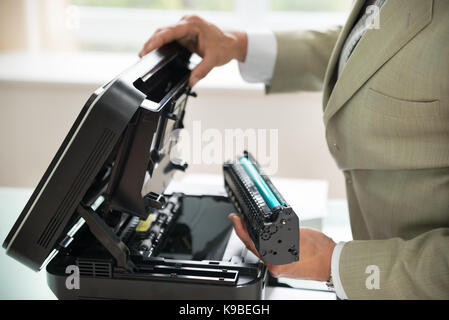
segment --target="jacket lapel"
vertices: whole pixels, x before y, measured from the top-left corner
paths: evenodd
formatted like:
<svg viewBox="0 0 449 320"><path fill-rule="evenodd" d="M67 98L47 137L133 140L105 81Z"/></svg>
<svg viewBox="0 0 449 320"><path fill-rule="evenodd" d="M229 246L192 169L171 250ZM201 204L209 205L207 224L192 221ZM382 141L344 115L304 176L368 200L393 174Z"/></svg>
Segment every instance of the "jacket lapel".
<svg viewBox="0 0 449 320"><path fill-rule="evenodd" d="M326 126L328 121L357 91L376 71L390 59L421 30L430 23L432 16L432 6L433 0L387 0L380 12L380 29L368 29L362 38L359 42L332 90L325 102L324 122ZM342 45L346 37L341 36L339 40L339 51L334 51L332 59L333 60L332 75L328 75L330 83L336 75L335 66L339 57ZM351 22L349 29L353 26ZM345 26L348 27L349 23Z"/></svg>

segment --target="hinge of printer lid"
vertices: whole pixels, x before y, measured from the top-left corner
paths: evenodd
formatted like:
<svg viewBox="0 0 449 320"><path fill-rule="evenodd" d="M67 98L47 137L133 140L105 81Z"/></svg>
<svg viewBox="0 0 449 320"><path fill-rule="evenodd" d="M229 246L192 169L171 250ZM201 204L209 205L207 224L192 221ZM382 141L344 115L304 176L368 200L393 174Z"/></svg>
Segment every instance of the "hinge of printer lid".
<svg viewBox="0 0 449 320"><path fill-rule="evenodd" d="M78 213L85 221L88 225L91 232L97 239L109 252L115 259L117 267L125 269L130 271L135 270L135 266L129 258L129 249L117 236L113 231L95 211L91 208L84 205L80 204L77 209Z"/></svg>

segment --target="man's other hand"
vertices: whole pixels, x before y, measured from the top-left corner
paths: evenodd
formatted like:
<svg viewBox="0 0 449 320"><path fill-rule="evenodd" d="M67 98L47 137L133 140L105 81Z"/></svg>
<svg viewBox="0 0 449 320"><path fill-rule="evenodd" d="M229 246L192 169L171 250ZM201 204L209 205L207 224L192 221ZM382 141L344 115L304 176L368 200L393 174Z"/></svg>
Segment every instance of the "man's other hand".
<svg viewBox="0 0 449 320"><path fill-rule="evenodd" d="M246 59L247 43L247 36L245 32L235 31L224 31L213 24L195 15L190 15L182 18L177 24L159 29L154 33L144 45L138 56L141 57L154 50L170 42L176 41L204 59L193 69L189 79L189 85L192 87L201 79L205 77L214 67L223 65L234 59L236 59L242 62Z"/></svg>
<svg viewBox="0 0 449 320"><path fill-rule="evenodd" d="M324 234L316 230L308 228L300 228L300 256L299 261L283 265L273 265L265 263L272 276L276 278L283 277L310 280L325 281L329 280L331 272L331 259L333 251L336 245L335 242ZM233 224L237 235L241 239L245 246L260 258L255 246L250 237L242 220L238 214L231 213L229 217Z"/></svg>

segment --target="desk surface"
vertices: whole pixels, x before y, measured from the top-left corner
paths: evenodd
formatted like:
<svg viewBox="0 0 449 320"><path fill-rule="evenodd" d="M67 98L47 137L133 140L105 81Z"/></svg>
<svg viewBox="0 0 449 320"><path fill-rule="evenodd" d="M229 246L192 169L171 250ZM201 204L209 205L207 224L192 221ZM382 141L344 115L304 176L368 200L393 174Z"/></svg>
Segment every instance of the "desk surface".
<svg viewBox="0 0 449 320"><path fill-rule="evenodd" d="M27 268L6 255L4 250L0 248L0 281L1 285L0 292L0 299L55 299L55 296L47 286L45 272L36 273ZM0 240L2 243L25 204L32 193L32 189L6 188L0 188ZM323 284L318 282L281 279L281 282L287 283L297 288L269 287L265 290L265 299L287 299L294 300L299 299L303 300L318 299L335 299L335 294L329 292L312 290L298 289L306 287L311 288L324 289ZM346 202L344 199L334 199L328 201L328 207L329 213L323 221L323 231L328 235L338 241L351 240Z"/></svg>

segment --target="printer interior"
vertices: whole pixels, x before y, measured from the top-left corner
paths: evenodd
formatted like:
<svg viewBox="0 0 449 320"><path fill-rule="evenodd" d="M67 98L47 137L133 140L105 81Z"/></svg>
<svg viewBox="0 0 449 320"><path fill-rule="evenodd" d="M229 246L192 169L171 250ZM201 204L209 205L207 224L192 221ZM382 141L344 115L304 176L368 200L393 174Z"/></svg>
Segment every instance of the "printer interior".
<svg viewBox="0 0 449 320"><path fill-rule="evenodd" d="M146 221L123 212L116 212L104 211L101 204L96 211L113 232L116 237L126 245L129 250L129 257L136 266L143 265L154 258L201 261L206 260L223 261L225 250L232 231L232 226L226 215L235 210L227 197L221 196L196 196L176 193L167 196L167 202L164 207L160 209L148 208L150 213ZM99 242L95 235L85 224L77 233L77 239L83 240L74 242L65 250L77 259L77 264L85 258L109 255L103 244ZM111 261L114 256L110 256Z"/></svg>

